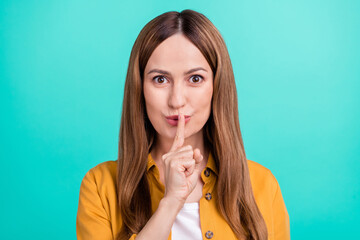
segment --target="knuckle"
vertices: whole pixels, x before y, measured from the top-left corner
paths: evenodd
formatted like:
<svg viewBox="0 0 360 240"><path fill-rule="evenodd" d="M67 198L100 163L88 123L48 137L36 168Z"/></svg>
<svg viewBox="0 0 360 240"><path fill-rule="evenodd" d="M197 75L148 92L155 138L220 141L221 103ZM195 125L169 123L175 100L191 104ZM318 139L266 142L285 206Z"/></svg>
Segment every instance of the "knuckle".
<svg viewBox="0 0 360 240"><path fill-rule="evenodd" d="M171 161L169 164L170 168L175 168L177 165L178 164L174 161Z"/></svg>
<svg viewBox="0 0 360 240"><path fill-rule="evenodd" d="M168 152L163 155L162 156L162 160L165 161L171 157L174 153L173 151L170 151Z"/></svg>
<svg viewBox="0 0 360 240"><path fill-rule="evenodd" d="M196 162L195 161L194 159L193 159L189 161L189 164L192 166L194 166Z"/></svg>
<svg viewBox="0 0 360 240"><path fill-rule="evenodd" d="M182 151L189 151L193 152L192 146L191 145L187 145L179 149Z"/></svg>
<svg viewBox="0 0 360 240"><path fill-rule="evenodd" d="M171 156L166 156L168 157L165 157L163 161L165 165L168 165L171 160Z"/></svg>

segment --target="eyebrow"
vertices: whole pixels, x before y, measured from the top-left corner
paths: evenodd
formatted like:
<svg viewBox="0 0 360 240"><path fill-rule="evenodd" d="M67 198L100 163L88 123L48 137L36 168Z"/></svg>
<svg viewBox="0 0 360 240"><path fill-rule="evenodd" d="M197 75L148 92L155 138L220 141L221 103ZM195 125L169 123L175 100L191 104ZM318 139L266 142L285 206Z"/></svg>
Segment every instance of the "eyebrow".
<svg viewBox="0 0 360 240"><path fill-rule="evenodd" d="M170 73L164 70L157 69L153 69L149 71L148 74L155 72L167 75L170 75ZM208 71L206 70L205 69L201 67L197 67L197 68L190 69L190 70L184 73L185 74L189 74L197 71L202 70L206 72Z"/></svg>

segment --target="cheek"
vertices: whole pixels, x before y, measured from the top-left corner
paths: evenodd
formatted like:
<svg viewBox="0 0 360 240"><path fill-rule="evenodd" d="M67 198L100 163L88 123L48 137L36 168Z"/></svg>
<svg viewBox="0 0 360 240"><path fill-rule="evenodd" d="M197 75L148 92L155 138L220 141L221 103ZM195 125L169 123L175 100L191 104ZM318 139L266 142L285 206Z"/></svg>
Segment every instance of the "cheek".
<svg viewBox="0 0 360 240"><path fill-rule="evenodd" d="M208 112L210 107L211 110L211 103L213 94L213 90L212 85L211 85L204 88L203 88L199 91L195 92L192 94L190 95L194 98L192 102L193 102L193 106L196 107L197 110L200 111Z"/></svg>
<svg viewBox="0 0 360 240"><path fill-rule="evenodd" d="M195 92L194 92L190 95L193 96L191 101L193 108L195 111L196 117L193 126L198 129L198 128L202 128L208 119L210 115L212 107L212 97L213 95L212 86L208 86L207 88L202 88L200 92L200 89Z"/></svg>
<svg viewBox="0 0 360 240"><path fill-rule="evenodd" d="M153 125L155 125L158 120L156 119L161 118L161 110L165 107L163 106L164 102L161 96L161 92L157 91L150 87L148 89L145 85L144 88L144 94L146 111L149 118Z"/></svg>

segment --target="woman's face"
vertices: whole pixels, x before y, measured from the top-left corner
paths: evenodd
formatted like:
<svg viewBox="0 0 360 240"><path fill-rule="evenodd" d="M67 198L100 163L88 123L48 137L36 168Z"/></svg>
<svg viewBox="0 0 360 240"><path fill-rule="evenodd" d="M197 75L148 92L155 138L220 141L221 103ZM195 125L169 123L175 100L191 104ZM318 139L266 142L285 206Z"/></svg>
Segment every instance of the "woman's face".
<svg viewBox="0 0 360 240"><path fill-rule="evenodd" d="M209 117L211 110L211 103L213 92L213 74L211 68L205 58L196 46L182 34L175 34L163 41L153 52L148 61L144 71L144 94L147 114L154 128L159 136L166 139L174 139L177 127L177 117L180 112L185 116L185 138L195 136L202 137L202 129Z"/></svg>

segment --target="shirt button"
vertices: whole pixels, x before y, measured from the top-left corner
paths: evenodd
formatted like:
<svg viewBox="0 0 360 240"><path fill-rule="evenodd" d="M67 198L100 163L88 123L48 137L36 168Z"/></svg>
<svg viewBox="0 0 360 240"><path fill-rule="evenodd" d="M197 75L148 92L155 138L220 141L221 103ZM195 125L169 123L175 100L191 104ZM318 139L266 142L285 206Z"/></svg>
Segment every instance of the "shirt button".
<svg viewBox="0 0 360 240"><path fill-rule="evenodd" d="M207 177L211 176L210 175L210 171L207 167L205 171L204 170L204 175Z"/></svg>
<svg viewBox="0 0 360 240"><path fill-rule="evenodd" d="M206 200L211 200L212 198L212 197L211 193L206 193L205 196Z"/></svg>
<svg viewBox="0 0 360 240"><path fill-rule="evenodd" d="M211 239L213 236L213 232L212 231L208 231L205 233L205 237L208 239Z"/></svg>

